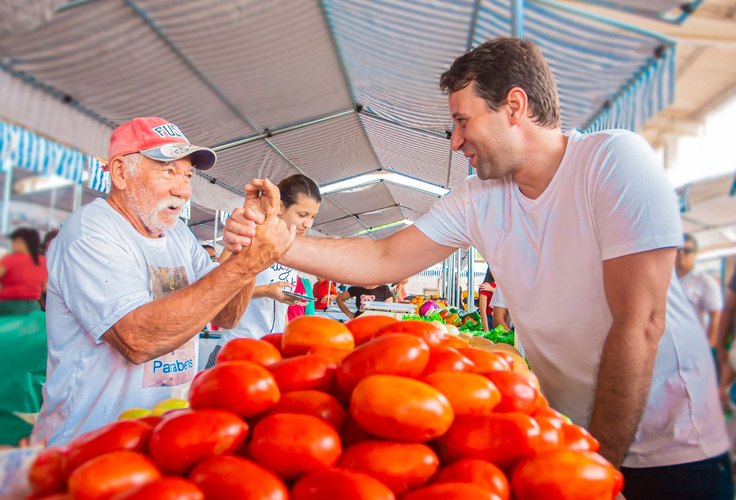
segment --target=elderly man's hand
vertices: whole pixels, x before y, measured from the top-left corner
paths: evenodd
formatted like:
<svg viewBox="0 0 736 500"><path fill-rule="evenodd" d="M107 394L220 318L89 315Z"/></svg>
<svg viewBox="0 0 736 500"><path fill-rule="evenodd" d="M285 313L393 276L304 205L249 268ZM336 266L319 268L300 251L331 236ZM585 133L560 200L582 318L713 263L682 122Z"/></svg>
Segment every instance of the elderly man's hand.
<svg viewBox="0 0 736 500"><path fill-rule="evenodd" d="M280 195L277 187L267 179L254 179L251 183L245 186L245 199L243 207L235 209L226 223L223 241L226 250L232 253L238 253L249 246L255 234L255 226L264 222L267 215L272 214L278 215L280 207Z"/></svg>

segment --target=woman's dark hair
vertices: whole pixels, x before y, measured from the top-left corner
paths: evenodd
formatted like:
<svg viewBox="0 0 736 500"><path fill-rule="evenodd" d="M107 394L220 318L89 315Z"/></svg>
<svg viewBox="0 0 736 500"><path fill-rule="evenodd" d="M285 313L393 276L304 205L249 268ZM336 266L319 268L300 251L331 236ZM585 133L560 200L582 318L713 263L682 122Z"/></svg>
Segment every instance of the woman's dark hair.
<svg viewBox="0 0 736 500"><path fill-rule="evenodd" d="M10 239L13 240L19 239L23 240L35 264L39 265L40 241L40 235L37 230L30 228L19 228L10 234Z"/></svg>
<svg viewBox="0 0 736 500"><path fill-rule="evenodd" d="M292 205L297 202L300 195L303 195L320 203L322 199L318 186L313 180L306 176L301 174L296 174L283 179L277 184L280 192L281 200L287 209Z"/></svg>
<svg viewBox="0 0 736 500"><path fill-rule="evenodd" d="M54 229L47 232L44 237L41 246L41 255L45 255L48 251L51 241L58 235L59 231L58 229Z"/></svg>
<svg viewBox="0 0 736 500"><path fill-rule="evenodd" d="M487 282L491 283L495 282L494 278L491 272L490 267L488 268L483 281L484 283Z"/></svg>

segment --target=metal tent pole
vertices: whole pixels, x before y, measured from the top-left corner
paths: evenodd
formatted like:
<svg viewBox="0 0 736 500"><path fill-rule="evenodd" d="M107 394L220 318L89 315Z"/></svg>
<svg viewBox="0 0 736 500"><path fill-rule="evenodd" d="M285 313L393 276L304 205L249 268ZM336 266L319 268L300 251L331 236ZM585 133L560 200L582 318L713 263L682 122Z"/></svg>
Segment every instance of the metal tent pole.
<svg viewBox="0 0 736 500"><path fill-rule="evenodd" d="M12 182L13 166L9 159L0 160L0 165L5 173L5 179L1 228L2 234L5 235L9 233L10 215L10 201L12 190Z"/></svg>
<svg viewBox="0 0 736 500"><path fill-rule="evenodd" d="M512 0L512 35L517 38L524 38L524 0Z"/></svg>
<svg viewBox="0 0 736 500"><path fill-rule="evenodd" d="M468 250L468 257L467 272L468 280L467 278L468 299L467 312L472 312L475 310L474 299L475 282L474 279L474 269L475 249L471 246Z"/></svg>

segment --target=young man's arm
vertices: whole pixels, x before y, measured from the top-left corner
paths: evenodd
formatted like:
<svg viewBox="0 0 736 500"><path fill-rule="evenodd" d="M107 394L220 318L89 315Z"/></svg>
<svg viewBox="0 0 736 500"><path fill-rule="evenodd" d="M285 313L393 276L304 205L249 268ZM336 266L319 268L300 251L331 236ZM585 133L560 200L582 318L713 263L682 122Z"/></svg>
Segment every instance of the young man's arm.
<svg viewBox="0 0 736 500"><path fill-rule="evenodd" d="M335 239L323 238L298 237L288 252L281 257L280 262L292 268L339 282L361 285L371 285L377 283L390 283L399 281L407 275L413 275L444 259L456 249L436 243L415 227L411 226L383 239L375 240L364 238L339 238Z"/></svg>
<svg viewBox="0 0 736 500"><path fill-rule="evenodd" d="M594 403L590 424L590 431L601 443L600 454L617 467L621 466L637 429L647 401L659 342L664 331L668 289L674 264L675 248L663 248L610 259L603 262L604 288L607 301L613 317L613 322L605 342L600 363Z"/></svg>

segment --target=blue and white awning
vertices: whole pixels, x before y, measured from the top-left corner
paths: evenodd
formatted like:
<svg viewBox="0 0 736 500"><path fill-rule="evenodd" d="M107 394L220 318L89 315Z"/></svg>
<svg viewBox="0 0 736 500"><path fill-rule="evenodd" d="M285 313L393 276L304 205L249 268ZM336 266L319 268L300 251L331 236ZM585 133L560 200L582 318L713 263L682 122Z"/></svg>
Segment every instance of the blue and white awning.
<svg viewBox="0 0 736 500"><path fill-rule="evenodd" d="M10 162L14 166L29 170L39 175L58 176L78 184L81 183L84 170L90 156L83 153L44 138L26 129L0 121L0 159Z"/></svg>

